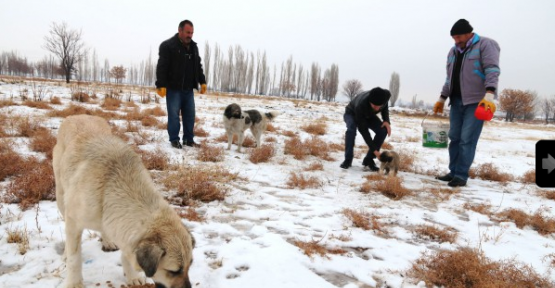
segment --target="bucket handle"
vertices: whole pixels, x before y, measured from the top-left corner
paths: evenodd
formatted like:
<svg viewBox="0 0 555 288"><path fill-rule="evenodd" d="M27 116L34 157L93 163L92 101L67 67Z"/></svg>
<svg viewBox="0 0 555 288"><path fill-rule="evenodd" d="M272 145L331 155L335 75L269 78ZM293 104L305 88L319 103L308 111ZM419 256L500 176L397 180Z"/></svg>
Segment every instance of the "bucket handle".
<svg viewBox="0 0 555 288"><path fill-rule="evenodd" d="M431 112L430 112L426 113L426 114L422 121L421 126L423 126L424 122L425 121L427 117L431 115Z"/></svg>

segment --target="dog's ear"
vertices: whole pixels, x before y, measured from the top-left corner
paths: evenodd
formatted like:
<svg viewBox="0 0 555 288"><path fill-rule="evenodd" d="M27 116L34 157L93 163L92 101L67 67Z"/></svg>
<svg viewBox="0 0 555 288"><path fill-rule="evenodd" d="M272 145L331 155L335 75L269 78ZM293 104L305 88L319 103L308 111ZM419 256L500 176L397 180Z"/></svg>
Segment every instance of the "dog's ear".
<svg viewBox="0 0 555 288"><path fill-rule="evenodd" d="M380 162L391 162L393 159L394 158L390 156L389 153L383 152L385 153L381 153L379 159Z"/></svg>
<svg viewBox="0 0 555 288"><path fill-rule="evenodd" d="M165 254L165 250L153 241L144 240L139 243L139 245L135 252L136 256L137 262L144 272L147 277L152 277L156 273L160 260Z"/></svg>
<svg viewBox="0 0 555 288"><path fill-rule="evenodd" d="M250 125L251 123L252 122L250 117L246 116L245 117L245 124Z"/></svg>

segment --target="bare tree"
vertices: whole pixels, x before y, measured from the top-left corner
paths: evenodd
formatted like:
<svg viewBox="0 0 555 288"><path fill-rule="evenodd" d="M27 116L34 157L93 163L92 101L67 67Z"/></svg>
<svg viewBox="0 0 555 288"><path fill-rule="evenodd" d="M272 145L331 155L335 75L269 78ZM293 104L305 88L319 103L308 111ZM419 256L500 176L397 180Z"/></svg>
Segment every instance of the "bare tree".
<svg viewBox="0 0 555 288"><path fill-rule="evenodd" d="M204 73L206 76L206 82L212 86L212 83L210 83L211 78L209 80L210 74L211 69L210 71L211 65L210 67L211 61L211 53L210 46L208 41L205 42L204 61Z"/></svg>
<svg viewBox="0 0 555 288"><path fill-rule="evenodd" d="M540 109L542 113L542 117L543 115L545 119L545 124L548 124L549 120L549 118L554 111L555 107L553 105L555 104L552 100L548 98L545 98L540 101Z"/></svg>
<svg viewBox="0 0 555 288"><path fill-rule="evenodd" d="M116 84L121 84L122 81L126 76L127 69L120 65L121 66L114 66L110 71L110 76L116 80Z"/></svg>
<svg viewBox="0 0 555 288"><path fill-rule="evenodd" d="M317 63L313 62L311 66L310 91L310 96L311 94L310 100L314 100L314 95L318 93L317 92L319 89L320 75L320 71L321 71L319 66Z"/></svg>
<svg viewBox="0 0 555 288"><path fill-rule="evenodd" d="M505 121L513 122L515 117L520 116L523 118L528 114L534 111L534 107L536 98L536 93L530 91L526 91L514 89L504 89L501 93L499 98L500 110L504 111L506 112Z"/></svg>
<svg viewBox="0 0 555 288"><path fill-rule="evenodd" d="M391 103L391 107L394 107L395 104L398 99L399 95L400 87L400 77L398 73L394 72L393 72L391 76L389 86L389 90L391 94L390 103Z"/></svg>
<svg viewBox="0 0 555 288"><path fill-rule="evenodd" d="M61 62L61 67L65 75L66 83L69 83L71 78L71 73L75 70L76 66L81 60L86 50L84 42L82 40L82 32L80 31L69 29L66 23L58 24L53 21L51 29L49 32L49 36L45 36L46 43L44 47L49 51L58 57Z"/></svg>
<svg viewBox="0 0 555 288"><path fill-rule="evenodd" d="M363 86L360 80L355 79L351 79L346 81L343 86L343 94L349 98L349 100L352 100L355 96L361 92L362 92L362 88Z"/></svg>

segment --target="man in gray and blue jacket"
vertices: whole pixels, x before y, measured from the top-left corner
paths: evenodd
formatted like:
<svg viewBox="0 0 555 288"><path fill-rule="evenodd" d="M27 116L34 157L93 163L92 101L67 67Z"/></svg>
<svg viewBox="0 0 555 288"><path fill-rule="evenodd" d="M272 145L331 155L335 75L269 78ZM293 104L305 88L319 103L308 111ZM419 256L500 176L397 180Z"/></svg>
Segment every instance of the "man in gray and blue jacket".
<svg viewBox="0 0 555 288"><path fill-rule="evenodd" d="M477 143L483 127L483 121L476 118L474 114L477 107L483 104L493 112L495 112L494 100L497 90L500 72L499 65L500 47L495 40L473 33L473 28L466 19L460 19L453 26L450 33L455 42L455 46L450 50L447 59L447 77L440 96L433 109L434 113L442 113L445 100L449 98L451 107L450 111L449 150L449 173L435 178L446 182L452 187L465 186L469 175L469 170L475 155Z"/></svg>

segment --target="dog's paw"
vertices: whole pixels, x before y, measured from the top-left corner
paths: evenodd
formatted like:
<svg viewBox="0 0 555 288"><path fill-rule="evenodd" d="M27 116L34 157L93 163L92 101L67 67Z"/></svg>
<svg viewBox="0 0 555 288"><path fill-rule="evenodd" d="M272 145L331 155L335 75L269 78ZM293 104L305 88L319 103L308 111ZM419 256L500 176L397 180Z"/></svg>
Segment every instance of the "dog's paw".
<svg viewBox="0 0 555 288"><path fill-rule="evenodd" d="M127 284L131 286L134 285L145 285L147 282L145 277L135 277L137 278L129 279L127 280Z"/></svg>
<svg viewBox="0 0 555 288"><path fill-rule="evenodd" d="M85 287L82 281L81 281L70 283L69 280L67 284L66 282L65 288L83 288Z"/></svg>
<svg viewBox="0 0 555 288"><path fill-rule="evenodd" d="M111 252L119 250L119 248L112 242L102 241L102 251L107 252Z"/></svg>

